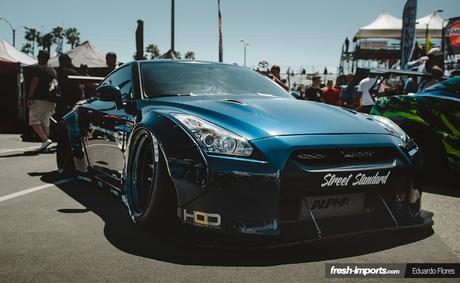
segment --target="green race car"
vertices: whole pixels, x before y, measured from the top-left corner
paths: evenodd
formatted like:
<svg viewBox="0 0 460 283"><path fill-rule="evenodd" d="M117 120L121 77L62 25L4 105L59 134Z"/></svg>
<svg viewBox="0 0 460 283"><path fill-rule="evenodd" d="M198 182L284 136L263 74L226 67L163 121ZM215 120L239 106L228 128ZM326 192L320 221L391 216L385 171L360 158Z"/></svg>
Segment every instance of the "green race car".
<svg viewBox="0 0 460 283"><path fill-rule="evenodd" d="M389 96L378 99L371 111L371 115L377 115L386 117L392 120L408 133L409 136L413 138L419 147L423 157L423 165L426 172L446 172L445 169L450 169L457 174L460 173L460 75L443 81L415 94Z"/></svg>

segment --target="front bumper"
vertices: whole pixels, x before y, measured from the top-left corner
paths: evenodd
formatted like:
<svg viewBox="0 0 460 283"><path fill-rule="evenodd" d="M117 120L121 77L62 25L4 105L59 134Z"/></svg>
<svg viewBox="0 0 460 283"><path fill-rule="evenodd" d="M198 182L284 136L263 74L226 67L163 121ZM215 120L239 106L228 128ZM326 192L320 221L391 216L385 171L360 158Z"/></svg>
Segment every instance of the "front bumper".
<svg viewBox="0 0 460 283"><path fill-rule="evenodd" d="M311 237L311 230L308 224L287 225L281 224L280 228L283 232L276 237L258 236L251 236L245 235L244 237L225 234L211 234L208 232L198 230L186 231L187 239L187 243L194 246L206 248L240 249L247 250L261 250L297 246L322 241L338 239L342 239L375 233L383 233L387 232L392 233L410 231L412 232L415 240L433 225L433 213L421 209L419 214L414 218L414 222L409 225L380 227L376 227L375 223L365 222L359 222L359 226L365 229L358 229L352 230L358 226L349 226L346 232L344 229L337 234L319 237L315 236ZM337 219L340 223L343 219Z"/></svg>
<svg viewBox="0 0 460 283"><path fill-rule="evenodd" d="M178 215L184 223L230 236L243 235L250 241L256 236L256 243L260 243L260 236L264 236L268 242L273 240L281 243L299 243L373 231L393 230L432 225L431 214L420 210L420 197L413 201L413 192L421 189L414 178L415 159L411 160L397 146L397 139L384 135L359 135L359 143L354 135L342 135L338 136L302 136L270 138L253 142L267 159L260 161L239 158L207 156L209 174L206 192L194 200L178 208ZM351 164L311 166L299 163L292 155L298 150L347 148L390 148L394 154L390 158L372 162L358 162ZM326 174L333 174L345 178L349 174L375 176L390 175L385 182L354 187L350 184L322 188ZM355 196L359 196L357 204Z"/></svg>

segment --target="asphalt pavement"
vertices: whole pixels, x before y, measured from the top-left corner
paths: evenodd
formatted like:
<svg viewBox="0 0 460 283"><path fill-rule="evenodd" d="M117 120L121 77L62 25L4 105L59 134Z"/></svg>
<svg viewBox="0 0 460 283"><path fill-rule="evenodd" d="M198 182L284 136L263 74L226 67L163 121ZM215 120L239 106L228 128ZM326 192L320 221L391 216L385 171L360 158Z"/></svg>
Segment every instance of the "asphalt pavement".
<svg viewBox="0 0 460 283"><path fill-rule="evenodd" d="M179 282L211 281L216 282L244 282L263 281L316 282L325 280L325 263L385 263L460 262L460 231L458 225L460 214L460 185L439 180L433 180L423 195L423 208L434 212L434 229L400 232L373 233L350 238L324 241L296 247L259 251L251 251L199 248L182 243L179 237L160 237L150 231L144 231L133 225L122 202L106 190L80 179L65 179L57 174L53 149L48 153L37 154L33 151L40 143L23 143L17 135L0 134L0 282L15 282L42 281L51 282L74 281L119 281L142 282L148 281Z"/></svg>

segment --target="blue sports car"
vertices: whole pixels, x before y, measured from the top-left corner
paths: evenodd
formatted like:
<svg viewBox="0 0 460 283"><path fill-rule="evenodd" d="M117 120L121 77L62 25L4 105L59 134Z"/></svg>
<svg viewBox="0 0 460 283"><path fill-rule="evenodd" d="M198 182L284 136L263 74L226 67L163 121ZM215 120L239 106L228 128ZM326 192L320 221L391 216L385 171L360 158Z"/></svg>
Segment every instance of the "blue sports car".
<svg viewBox="0 0 460 283"><path fill-rule="evenodd" d="M385 118L361 114L354 111L315 102L298 100L271 80L247 68L220 63L174 60L156 60L151 61L135 61L121 66L105 78L98 88L96 98L80 102L63 119L60 129L57 157L58 171L66 175L84 175L111 188L126 204L132 219L137 224L162 230L177 222L216 234L235 236L252 235L257 238L293 239L297 241L307 241L363 232L431 226L432 214L421 209L421 190L417 177L418 147L395 123Z"/></svg>

